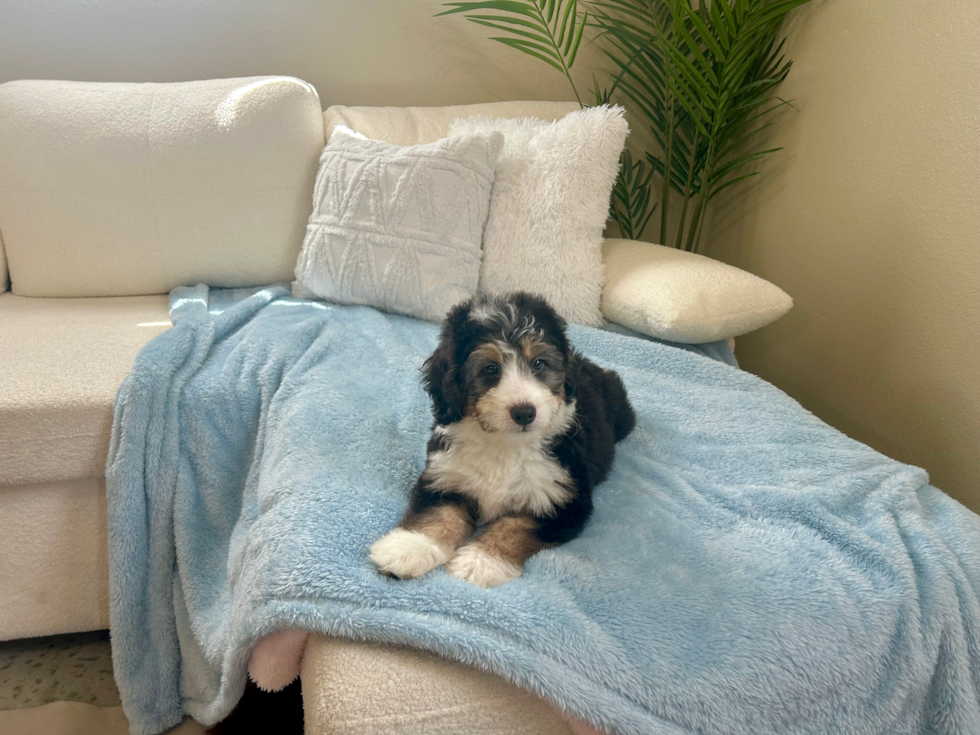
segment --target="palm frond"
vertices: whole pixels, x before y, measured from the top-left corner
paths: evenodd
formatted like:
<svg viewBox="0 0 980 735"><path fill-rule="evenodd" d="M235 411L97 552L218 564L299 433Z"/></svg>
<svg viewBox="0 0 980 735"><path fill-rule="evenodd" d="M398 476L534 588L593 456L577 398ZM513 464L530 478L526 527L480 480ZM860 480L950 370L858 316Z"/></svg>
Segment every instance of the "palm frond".
<svg viewBox="0 0 980 735"><path fill-rule="evenodd" d="M614 188L610 216L627 237L641 236L655 210L660 214L660 241L665 244L672 196L680 199L679 223L673 245L691 250L698 249L707 205L719 193L760 173L748 168L780 149L759 146L777 111L793 104L774 93L790 71L792 62L786 59L778 32L787 13L809 0L653 0L462 0L448 3L442 15L461 13L471 21L501 33L492 39L543 61L564 74L575 90L569 71L576 58L586 25L595 30L603 52L614 68L609 85L603 86L594 74L592 96L596 105L622 98L630 112L648 123L656 148L635 159L627 150L623 153L619 178ZM654 176L660 179L660 203L653 203Z"/></svg>
<svg viewBox="0 0 980 735"><path fill-rule="evenodd" d="M490 39L545 62L563 74L569 82L577 100L583 104L570 73L580 48L585 28L589 25L589 13L587 9L579 13L578 0L478 0L443 4L449 9L437 14L437 17L461 13L468 20L476 24L504 32L504 36L491 36Z"/></svg>
<svg viewBox="0 0 980 735"><path fill-rule="evenodd" d="M621 166L619 175L613 189L610 216L617 224L623 237L630 239L639 239L657 207L656 203L652 203L650 182L654 172L652 168L648 168L643 160L633 161L631 153L628 149L624 149L620 160Z"/></svg>

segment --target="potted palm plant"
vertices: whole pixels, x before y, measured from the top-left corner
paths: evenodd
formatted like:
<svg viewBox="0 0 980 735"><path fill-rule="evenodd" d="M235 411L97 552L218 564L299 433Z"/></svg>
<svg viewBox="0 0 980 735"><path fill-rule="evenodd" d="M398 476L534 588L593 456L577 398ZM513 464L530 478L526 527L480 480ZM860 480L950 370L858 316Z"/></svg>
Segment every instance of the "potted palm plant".
<svg viewBox="0 0 980 735"><path fill-rule="evenodd" d="M788 75L792 62L783 56L779 31L786 14L807 0L556 0L475 0L450 2L440 15L459 14L498 33L490 38L546 63L566 77L576 98L583 105L622 100L629 111L649 126L656 149L622 154L620 175L614 188L610 216L624 237L641 240L657 213L660 243L696 252L699 247L708 203L724 189L761 173L747 167L779 149L754 145L757 135L774 124L773 113L790 102L776 96L775 89ZM586 34L601 46L613 69L604 85L594 72L593 87L583 99L571 73Z"/></svg>

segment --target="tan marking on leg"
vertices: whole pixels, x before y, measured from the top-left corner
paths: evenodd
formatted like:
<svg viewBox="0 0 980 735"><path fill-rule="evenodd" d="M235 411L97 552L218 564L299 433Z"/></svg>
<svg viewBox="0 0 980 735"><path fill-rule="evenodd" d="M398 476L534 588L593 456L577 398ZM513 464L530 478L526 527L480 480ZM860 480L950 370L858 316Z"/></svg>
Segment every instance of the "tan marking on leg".
<svg viewBox="0 0 980 735"><path fill-rule="evenodd" d="M531 516L505 516L494 522L475 542L484 548L490 554L516 566L521 567L526 560L539 551L551 545L539 541L534 532L537 527L537 521Z"/></svg>
<svg viewBox="0 0 980 735"><path fill-rule="evenodd" d="M452 549L458 548L470 535L473 529L473 523L469 512L462 503L448 503L428 509L420 514L407 514L400 525L407 530L420 532L429 537L442 546Z"/></svg>

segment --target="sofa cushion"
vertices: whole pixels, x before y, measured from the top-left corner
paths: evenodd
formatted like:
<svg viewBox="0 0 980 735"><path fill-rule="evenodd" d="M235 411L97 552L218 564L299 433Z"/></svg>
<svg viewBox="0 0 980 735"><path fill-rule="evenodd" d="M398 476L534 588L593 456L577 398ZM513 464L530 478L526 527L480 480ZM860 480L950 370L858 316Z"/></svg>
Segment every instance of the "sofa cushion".
<svg viewBox="0 0 980 735"><path fill-rule="evenodd" d="M153 296L81 299L36 299L0 293L0 458L0 486L102 477L109 443L114 395L132 366L136 354L145 343L170 326L167 295Z"/></svg>
<svg viewBox="0 0 980 735"><path fill-rule="evenodd" d="M413 145L432 142L448 135L449 127L454 120L479 115L503 118L533 117L548 121L554 121L581 107L575 102L526 101L501 102L437 107L365 107L330 106L324 113L324 125L327 139L337 125L343 125L370 138L398 145Z"/></svg>
<svg viewBox="0 0 980 735"><path fill-rule="evenodd" d="M249 286L290 279L312 206L312 187L324 139L321 106L315 90L305 82L290 77L261 77L164 84L93 83L50 81L18 81L0 85L0 219L13 293L28 296L102 296L165 293L177 285L205 282L218 286Z"/></svg>

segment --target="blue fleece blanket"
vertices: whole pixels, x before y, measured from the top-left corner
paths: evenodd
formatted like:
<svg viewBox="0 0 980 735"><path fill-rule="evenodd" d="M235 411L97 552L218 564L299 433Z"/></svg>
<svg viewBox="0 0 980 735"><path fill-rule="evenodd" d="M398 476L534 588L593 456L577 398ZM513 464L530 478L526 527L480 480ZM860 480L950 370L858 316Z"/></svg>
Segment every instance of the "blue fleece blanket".
<svg viewBox="0 0 980 735"><path fill-rule="evenodd" d="M635 432L620 445L613 473L595 494L595 515L580 539L532 557L520 579L486 590L436 572L400 583L378 575L367 558L367 546L397 524L423 461L431 414L416 371L436 343L436 326L362 307L342 307L291 299L281 287L246 296L197 288L174 292L174 328L145 346L117 398L107 475L113 656L123 703L134 733L159 733L188 713L206 724L225 716L243 691L250 648L264 635L289 627L360 639L409 644L491 670L611 733L967 733L980 729L980 519L928 484L924 471L891 460L826 426L765 381L703 354L607 331L572 326L569 337L586 355L623 376L639 418Z"/></svg>

